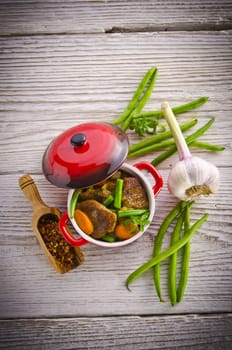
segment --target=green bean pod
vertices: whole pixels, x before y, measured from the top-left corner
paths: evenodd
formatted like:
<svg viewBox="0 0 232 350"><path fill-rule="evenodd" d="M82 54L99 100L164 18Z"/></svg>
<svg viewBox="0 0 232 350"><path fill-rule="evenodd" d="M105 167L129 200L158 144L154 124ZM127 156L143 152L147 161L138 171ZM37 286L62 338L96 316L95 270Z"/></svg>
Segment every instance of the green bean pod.
<svg viewBox="0 0 232 350"><path fill-rule="evenodd" d="M174 252L170 257L169 261L168 278L168 287L170 299L172 305L175 305L177 300L176 285L176 280L177 260L178 252ZM181 233L184 220L184 216L180 215L177 220L176 226L175 226L171 240L171 246L177 242L180 238ZM184 209L187 210L187 208Z"/></svg>
<svg viewBox="0 0 232 350"><path fill-rule="evenodd" d="M115 193L114 200L114 206L116 209L120 209L121 207L122 195L124 180L120 178L119 177L116 181Z"/></svg>
<svg viewBox="0 0 232 350"><path fill-rule="evenodd" d="M162 132L161 134L150 136L152 137L146 138L146 139L134 144L129 147L129 154L141 149L158 143L173 137L171 131L166 131L168 132ZM199 120L195 119L181 125L180 126L182 132L186 131L197 124L198 121Z"/></svg>
<svg viewBox="0 0 232 350"><path fill-rule="evenodd" d="M188 205L188 202L179 202L169 213L164 220L161 225L155 239L153 253L153 257L155 257L159 255L162 245L163 240L165 235L166 234L169 227L173 222L175 219L181 212L184 208L184 207ZM157 294L161 302L162 301L163 301L161 294L160 279L160 265L156 264L153 269L153 278Z"/></svg>
<svg viewBox="0 0 232 350"><path fill-rule="evenodd" d="M177 251L182 247L189 241L192 236L208 218L208 214L205 214L193 225L191 227L181 239L170 247L154 257L142 265L129 275L126 281L126 287L130 290L128 286L145 272L151 268L155 266L166 259L171 255Z"/></svg>
<svg viewBox="0 0 232 350"><path fill-rule="evenodd" d="M79 196L81 192L81 190L79 189L77 190L75 190L72 196L70 201L70 205L69 214L70 218L73 218L74 216L76 206Z"/></svg>
<svg viewBox="0 0 232 350"><path fill-rule="evenodd" d="M113 203L114 201L114 197L111 195L110 195L103 201L103 205L107 206L106 207Z"/></svg>
<svg viewBox="0 0 232 350"><path fill-rule="evenodd" d="M175 141L173 140L169 140L165 141L148 146L134 152L129 153L127 157L129 159L136 157L141 156L154 151L157 151L166 149L168 147L175 145Z"/></svg>
<svg viewBox="0 0 232 350"><path fill-rule="evenodd" d="M189 241L184 245L183 249L182 247L183 251L181 266L180 279L177 291L177 302L180 302L184 295L185 290L187 285L188 277L188 272L190 257L191 248L190 241ZM186 207L185 211L184 220L184 234L189 231L190 225L190 208Z"/></svg>
<svg viewBox="0 0 232 350"><path fill-rule="evenodd" d="M134 114L140 113L142 109L148 100L149 99L154 87L157 77L158 70L156 68L151 75L150 79L145 87L144 91L142 92L141 97L138 101L137 106L131 112L124 120L121 126L121 128L124 132L129 128L131 121L133 118Z"/></svg>
<svg viewBox="0 0 232 350"><path fill-rule="evenodd" d="M207 150L217 152L223 151L225 148L225 147L218 145L216 145L200 141L194 141L191 143L191 147L194 147Z"/></svg>
<svg viewBox="0 0 232 350"><path fill-rule="evenodd" d="M126 210L119 210L118 213L118 217L120 218L133 216L137 216L142 215L150 212L148 211L150 210L144 209L130 209Z"/></svg>
<svg viewBox="0 0 232 350"><path fill-rule="evenodd" d="M172 108L172 110L175 115L187 112L197 108L201 106L207 102L208 101L208 97L201 97L197 99L192 101L185 104L180 105ZM157 110L155 111L150 111L141 113L137 115L134 115L134 118L139 118L154 117L160 119L158 118L163 118L163 111L161 110Z"/></svg>
<svg viewBox="0 0 232 350"><path fill-rule="evenodd" d="M154 76L155 73L156 75L158 71L156 67L151 67L146 73L143 78L140 82L133 96L125 110L123 111L119 117L115 119L112 123L116 125L124 122L133 111L138 105L138 104L141 100L143 95L144 95L144 91L147 87L152 76Z"/></svg>
<svg viewBox="0 0 232 350"><path fill-rule="evenodd" d="M214 123L215 119L216 118L212 118L204 125L192 134L188 136L185 138L187 145L189 145L199 137L205 133L211 126ZM162 153L154 159L151 162L153 166L157 166L158 165L165 160L175 153L177 150L176 145L172 146L170 146L170 148L166 151Z"/></svg>
<svg viewBox="0 0 232 350"><path fill-rule="evenodd" d="M107 234L100 239L106 242L112 243L115 242L116 239L114 239L116 238L108 234Z"/></svg>

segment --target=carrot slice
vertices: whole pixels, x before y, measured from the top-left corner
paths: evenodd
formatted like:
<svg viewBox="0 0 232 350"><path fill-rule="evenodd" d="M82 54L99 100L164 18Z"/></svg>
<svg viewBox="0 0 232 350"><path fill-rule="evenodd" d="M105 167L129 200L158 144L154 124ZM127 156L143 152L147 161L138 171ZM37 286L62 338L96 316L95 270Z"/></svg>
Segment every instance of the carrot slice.
<svg viewBox="0 0 232 350"><path fill-rule="evenodd" d="M74 215L75 220L78 225L82 231L89 235L91 235L93 233L94 229L94 227L91 221L87 215L82 211L78 209L76 209Z"/></svg>
<svg viewBox="0 0 232 350"><path fill-rule="evenodd" d="M125 240L130 238L134 236L133 235L139 232L139 230L138 225L137 225L132 222L131 222L128 224L124 223L126 222L121 222L121 223L117 225L115 229L115 233L118 238L122 240Z"/></svg>

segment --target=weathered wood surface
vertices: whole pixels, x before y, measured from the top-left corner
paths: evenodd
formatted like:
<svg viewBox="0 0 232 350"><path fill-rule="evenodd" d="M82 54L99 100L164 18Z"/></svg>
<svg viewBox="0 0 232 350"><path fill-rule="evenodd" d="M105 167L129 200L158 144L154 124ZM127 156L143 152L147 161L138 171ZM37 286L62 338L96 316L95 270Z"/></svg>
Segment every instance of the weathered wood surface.
<svg viewBox="0 0 232 350"><path fill-rule="evenodd" d="M17 180L15 175L5 176L8 189L8 201L2 188L1 197L6 201L5 210L2 214L1 235L1 273L2 287L0 292L1 316L5 318L24 317L41 317L97 315L165 314L199 312L226 312L231 311L231 268L232 264L231 247L230 203L231 197L227 197L224 204L223 193L215 195L216 204L209 199L201 201L193 211L193 220L206 211L211 214L208 221L192 240L192 251L188 286L184 300L175 307L170 307L167 294L167 263L163 263L162 274L162 282L166 303L160 303L155 295L151 273L147 273L132 285L132 292L129 293L124 284L126 278L131 271L150 258L152 252L153 238L167 210L174 206L174 200L164 192L157 201L157 211L156 218L146 234L138 241L129 247L113 250L99 248L89 245L83 248L86 263L71 272L63 276L54 273L36 240L30 226L31 208L17 188ZM64 208L66 199L64 190L53 192L41 176L33 176L40 189L42 197L49 203ZM225 178L230 177L229 171L223 171ZM16 210L12 213L13 202Z"/></svg>
<svg viewBox="0 0 232 350"><path fill-rule="evenodd" d="M2 35L6 35L17 34L21 35L42 34L58 34L63 33L67 34L80 33L105 33L131 31L131 32L146 31L154 32L168 30L220 30L231 29L231 17L232 5L230 0L212 1L205 0L185 1L160 0L138 1L134 0L130 1L113 1L109 0L85 1L42 0L38 1L34 0L19 1L11 0L1 0L0 7L0 15L1 31Z"/></svg>
<svg viewBox="0 0 232 350"><path fill-rule="evenodd" d="M231 52L231 1L196 1L192 2L158 1L74 1L0 1L0 51L0 126L1 130L0 151L0 284L0 348L35 349L168 349L229 349L232 341L231 319L232 305L232 228L231 131L231 75L232 71ZM67 191L53 187L45 180L41 170L41 157L51 139L69 127L87 120L112 121L125 107L145 71L154 64L160 70L155 90L145 110L158 109L163 100L169 100L173 106L201 96L209 96L209 101L197 111L177 118L181 121L198 117L200 126L214 116L216 122L201 139L226 146L225 152L218 154L193 150L220 166L221 184L218 194L197 202L192 211L192 221L207 211L211 215L192 240L191 258L188 284L184 299L179 305L171 308L167 293L167 261L162 266L161 281L166 303L160 303L155 295L151 273L147 272L132 285L132 293L128 292L124 284L127 275L151 256L154 237L164 217L177 201L168 193L166 186L168 170L178 157L172 157L159 166L166 185L157 199L155 217L147 233L131 246L113 251L88 245L83 248L85 263L73 271L61 276L55 273L47 261L29 225L33 211L18 186L18 178L25 173L31 174L39 188L43 199L50 205L65 210ZM155 157L151 154L143 158L149 161ZM133 143L137 138L131 133L130 139Z"/></svg>
<svg viewBox="0 0 232 350"><path fill-rule="evenodd" d="M43 350L80 349L115 349L131 350L138 349L142 350L161 349L167 350L174 349L181 349L206 350L204 349L216 350L220 349L227 350L231 350L231 337L232 315L212 314L210 315L196 315L170 316L169 318L162 316L156 317L150 316L144 317L134 316L112 317L87 318L59 319L41 319L36 322L29 319L12 322L7 320L0 322L0 334L3 341L0 345L0 349L39 349Z"/></svg>
<svg viewBox="0 0 232 350"><path fill-rule="evenodd" d="M189 33L167 33L125 34L72 36L40 37L4 38L0 40L3 50L1 62L1 94L0 99L2 106L0 113L4 137L1 141L1 172L9 173L13 164L14 171L23 170L26 161L28 171L33 173L41 171L40 157L50 140L65 129L83 120L105 120L112 121L126 106L142 76L149 67L156 65L159 69L159 76L152 98L146 106L147 110L159 108L162 101L167 98L173 106L206 95L211 99L200 111L200 125L212 117L216 117L215 125L202 139L213 141L228 147L222 156L208 155L220 165L229 166L230 156L231 98L230 84L231 68L231 39L230 32L214 33L195 33L189 41ZM30 134L24 123L30 123ZM21 142L23 149L14 146ZM190 112L188 118L193 117L196 113ZM9 147L14 147L14 152L9 152ZM33 152L33 163L30 160ZM17 138L14 136L17 128ZM223 132L223 139L219 136Z"/></svg>

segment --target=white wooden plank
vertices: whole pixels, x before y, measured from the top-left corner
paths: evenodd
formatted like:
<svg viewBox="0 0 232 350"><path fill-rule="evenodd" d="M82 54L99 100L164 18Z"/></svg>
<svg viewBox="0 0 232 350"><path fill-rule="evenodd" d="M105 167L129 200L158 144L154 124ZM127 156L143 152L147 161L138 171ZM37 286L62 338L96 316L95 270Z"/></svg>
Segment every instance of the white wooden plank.
<svg viewBox="0 0 232 350"><path fill-rule="evenodd" d="M86 318L60 319L49 319L32 320L28 319L0 321L0 349L14 349L23 350L30 349L37 350L41 349L45 350L54 349L60 350L77 349L96 349L139 350L162 349L166 350L175 349L206 350L204 349L217 350L230 350L232 338L232 314L225 315L221 314L215 315L200 315L191 314L183 316L136 317L132 316L128 317Z"/></svg>
<svg viewBox="0 0 232 350"><path fill-rule="evenodd" d="M196 28L201 29L225 29L231 28L231 20L230 15L232 8L231 1L227 0L221 0L220 2L204 0L186 1L157 0L147 1L76 1L22 1L2 0L0 4L0 13L1 35L20 34L32 34L41 33L45 34L56 33L89 33L119 31L149 31L172 30L192 30Z"/></svg>
<svg viewBox="0 0 232 350"><path fill-rule="evenodd" d="M108 101L114 101L116 95L117 101L127 101L141 77L147 69L154 65L158 67L160 71L156 89L156 103L158 103L160 94L165 94L169 98L178 98L180 93L183 99L190 99L196 96L206 94L213 100L220 97L223 101L230 96L226 87L229 88L231 67L231 37L230 32L213 33L191 33L150 33L130 34L98 35L91 36L81 35L46 37L38 36L32 37L20 37L12 39L2 38L0 42L3 52L1 62L1 102L46 103L88 103L91 112L93 112L89 99L91 95L94 102L102 103ZM221 89L226 89L223 96Z"/></svg>
<svg viewBox="0 0 232 350"><path fill-rule="evenodd" d="M38 122L30 122L30 127L27 127L25 122L19 123L3 122L1 126L2 130L1 151L0 166L1 174L8 174L17 172L42 173L42 157L49 143L57 136L68 128L85 121L84 119L77 119L74 121L60 121L56 124L54 121ZM195 148L191 148L193 153L200 155L215 163L218 166L231 166L231 139L229 114L225 114L222 122L222 120L216 122L200 139L206 141L226 147L224 151L219 153L203 151ZM132 164L139 159L150 161L162 152L151 152L150 154L130 161ZM157 168L161 169L175 163L177 156L175 155L170 158ZM131 143L136 142L134 136L129 137ZM196 126L191 132L195 131L200 126ZM203 125L203 119L198 124ZM200 118L204 115L199 112ZM97 121L105 120L99 118ZM92 121L97 120L93 118ZM208 117L205 122L209 120ZM220 129L222 134L220 136ZM190 133L189 131L186 135Z"/></svg>

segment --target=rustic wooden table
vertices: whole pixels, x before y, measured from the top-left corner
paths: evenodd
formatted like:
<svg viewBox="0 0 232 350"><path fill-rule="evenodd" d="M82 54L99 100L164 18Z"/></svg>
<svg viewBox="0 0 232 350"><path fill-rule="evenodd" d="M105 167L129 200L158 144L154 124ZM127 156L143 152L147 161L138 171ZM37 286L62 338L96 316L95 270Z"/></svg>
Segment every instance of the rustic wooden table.
<svg viewBox="0 0 232 350"><path fill-rule="evenodd" d="M127 350L144 349L232 349L232 237L231 222L232 212L231 151L232 111L231 90L232 57L231 32L232 0L212 1L203 0L187 1L124 1L0 0L0 11L1 136L0 179L1 210L0 239L0 349L118 349ZM167 262L162 264L161 281L166 302L160 303L155 293L151 273L147 272L133 284L131 293L125 287L125 280L132 271L151 257L154 238L164 217L177 202L168 192L166 182L169 169L177 158L173 156L158 167L166 184L157 199L155 217L146 234L130 246L113 250L87 245L82 248L85 258L84 264L64 275L57 274L49 264L31 228L32 208L18 187L18 178L27 172L33 177L45 202L64 211L66 206L67 190L53 187L44 177L41 168L41 158L49 142L67 128L85 121L111 121L123 111L143 75L150 66L158 66L159 73L155 89L145 109L158 109L164 99L174 106L207 95L210 101L196 111L178 117L180 121L197 117L201 126L212 117L216 118L215 123L201 139L227 147L224 152L216 153L196 150L192 151L209 159L219 167L221 175L221 185L217 195L197 201L192 210L192 221L196 220L202 213L209 212L209 219L192 239L189 279L184 299L174 307L170 305L167 289ZM153 160L154 153L135 160ZM138 140L131 135L131 142Z"/></svg>

